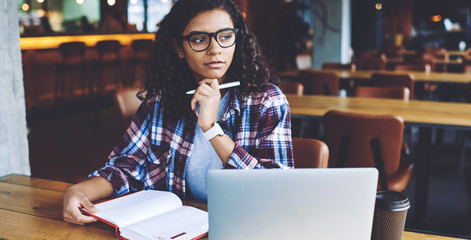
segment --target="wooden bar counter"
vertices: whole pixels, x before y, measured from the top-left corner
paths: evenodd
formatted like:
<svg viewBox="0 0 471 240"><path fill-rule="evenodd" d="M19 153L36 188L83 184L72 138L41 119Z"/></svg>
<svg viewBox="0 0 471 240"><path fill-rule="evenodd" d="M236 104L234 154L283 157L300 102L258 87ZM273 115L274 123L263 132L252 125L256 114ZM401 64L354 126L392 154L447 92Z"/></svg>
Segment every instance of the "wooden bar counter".
<svg viewBox="0 0 471 240"><path fill-rule="evenodd" d="M50 49L54 49L58 48L61 43L65 42L80 41L85 43L87 47L94 47L98 41L109 40L119 40L121 45L130 45L133 40L140 39L154 39L154 33L131 33L127 34L108 34L86 35L57 36L28 37L20 37L20 44L21 50L27 50Z"/></svg>
<svg viewBox="0 0 471 240"><path fill-rule="evenodd" d="M51 240L76 239L116 239L114 229L100 222L93 223L83 226L76 225L64 222L62 218L62 199L64 191L71 184L63 182L35 178L19 175L8 175L0 179L0 239L6 239L10 240L21 239L47 239ZM403 240L423 240L421 239L435 240L458 239L454 238L406 231L403 236ZM206 205L184 202L184 204L194 206L206 210Z"/></svg>

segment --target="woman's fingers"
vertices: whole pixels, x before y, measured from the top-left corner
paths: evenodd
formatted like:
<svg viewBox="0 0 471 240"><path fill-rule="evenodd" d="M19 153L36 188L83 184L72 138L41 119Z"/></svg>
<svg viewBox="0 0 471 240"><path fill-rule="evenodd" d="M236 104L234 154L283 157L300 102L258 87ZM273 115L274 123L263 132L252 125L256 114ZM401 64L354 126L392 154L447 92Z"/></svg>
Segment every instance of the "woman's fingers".
<svg viewBox="0 0 471 240"><path fill-rule="evenodd" d="M216 97L218 100L220 99L219 86L217 79L205 79L199 82L199 86L196 90L190 103L192 108L190 109L195 110L198 103L199 101L200 105L201 105L205 104L206 100L207 100L211 101L212 97Z"/></svg>
<svg viewBox="0 0 471 240"><path fill-rule="evenodd" d="M87 197L80 192L70 190L72 191L66 191L64 199L64 206L63 217L65 221L76 224L81 225L88 223L94 222L97 220L90 216L83 215L80 209L83 208L92 213L97 213L98 211L95 206L91 203Z"/></svg>
<svg viewBox="0 0 471 240"><path fill-rule="evenodd" d="M90 202L89 199L84 196L82 199L81 203L84 208L88 211L92 213L97 213L98 211L98 209L93 205L94 204Z"/></svg>

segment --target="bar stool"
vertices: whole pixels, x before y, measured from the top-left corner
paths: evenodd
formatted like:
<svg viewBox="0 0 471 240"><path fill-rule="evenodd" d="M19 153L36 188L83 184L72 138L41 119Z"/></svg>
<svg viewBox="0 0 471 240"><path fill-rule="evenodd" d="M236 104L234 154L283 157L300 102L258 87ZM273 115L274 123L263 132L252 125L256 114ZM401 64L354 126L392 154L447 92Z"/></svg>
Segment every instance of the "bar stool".
<svg viewBox="0 0 471 240"><path fill-rule="evenodd" d="M129 86L133 86L137 79L145 77L145 66L150 56L150 53L152 49L153 41L150 39L137 39L132 41L131 45L133 53L131 58L130 67L130 75L128 83ZM139 72L142 71L142 74Z"/></svg>
<svg viewBox="0 0 471 240"><path fill-rule="evenodd" d="M57 66L55 86L55 95L54 97L56 106L58 104L62 105L63 101L66 97L66 89L69 90L69 94L73 97L77 92L86 99L87 95L93 100L93 85L89 78L88 69L86 65L85 54L85 43L81 42L68 42L66 43L61 43L59 47L59 51L62 57L62 61ZM74 81L74 77L79 86L75 86Z"/></svg>
<svg viewBox="0 0 471 240"><path fill-rule="evenodd" d="M99 78L96 82L97 92L106 91L106 80L108 75L104 74L109 70L110 70L114 73L113 77L117 89L124 85L123 81L121 64L120 51L121 46L119 40L105 40L103 41L98 41L95 46L97 51L99 55L98 68L99 74Z"/></svg>

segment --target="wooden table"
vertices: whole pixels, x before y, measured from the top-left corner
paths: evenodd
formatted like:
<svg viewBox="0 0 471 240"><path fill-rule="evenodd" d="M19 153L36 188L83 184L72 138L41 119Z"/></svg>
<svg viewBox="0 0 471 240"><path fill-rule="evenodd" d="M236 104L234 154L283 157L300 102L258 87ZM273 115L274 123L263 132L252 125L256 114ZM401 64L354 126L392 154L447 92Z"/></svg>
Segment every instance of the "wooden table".
<svg viewBox="0 0 471 240"><path fill-rule="evenodd" d="M463 73L436 72L427 73L424 71L392 71L358 70L354 71L344 70L336 70L340 78L346 80L371 80L371 75L375 72L382 72L396 74L412 73L415 77L415 81L419 82L434 83L462 84L467 84L471 82L471 74ZM293 70L279 73L279 77L296 78L298 75L298 70Z"/></svg>
<svg viewBox="0 0 471 240"><path fill-rule="evenodd" d="M114 229L100 222L89 224L85 226L80 226L64 222L62 219L62 199L64 191L71 184L63 182L34 178L18 175L10 175L0 178L0 239L16 240L41 239L55 240L74 239L88 240L105 239L116 239L114 233ZM410 232L405 231L403 237L404 240L435 240L457 239L453 238L434 235ZM206 210L205 204L197 204L185 202L185 204L195 206Z"/></svg>
<svg viewBox="0 0 471 240"><path fill-rule="evenodd" d="M329 110L334 109L351 112L373 114L393 114L401 116L407 124L433 126L454 127L471 129L471 104L465 103L455 103L431 101L413 100L406 102L402 100L390 99L378 99L350 97L345 98L334 96L325 96L311 95L299 96L287 94L292 116L293 115L317 117L321 117Z"/></svg>
<svg viewBox="0 0 471 240"><path fill-rule="evenodd" d="M316 95L305 96L287 95L290 106L292 117L311 118L320 118L329 110L333 109L351 112L367 114L391 114L401 116L407 125L414 126L419 126L419 138L415 156L414 169L416 175L415 190L415 198L414 215L417 221L422 221L426 214L428 190L428 183L430 168L430 164L428 160L431 156L432 138L432 127L449 128L453 128L461 130L471 130L471 104L413 100L406 102L402 100L361 98L350 97L344 98L333 96L314 96Z"/></svg>

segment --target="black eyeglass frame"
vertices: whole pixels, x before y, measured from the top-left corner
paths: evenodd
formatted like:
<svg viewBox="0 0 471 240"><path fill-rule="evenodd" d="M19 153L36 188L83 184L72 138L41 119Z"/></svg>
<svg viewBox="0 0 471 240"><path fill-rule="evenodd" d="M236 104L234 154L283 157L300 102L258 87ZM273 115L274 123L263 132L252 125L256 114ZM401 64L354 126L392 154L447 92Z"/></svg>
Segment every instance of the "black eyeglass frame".
<svg viewBox="0 0 471 240"><path fill-rule="evenodd" d="M193 32L185 36L180 36L181 40L187 40L188 43L191 49L196 52L201 52L206 50L210 47L212 40L211 42L211 38L214 38L220 47L224 48L228 48L233 46L235 44L236 40L229 46L222 46L217 38L217 35L221 32L229 30L232 30L235 34L235 38L237 38L237 34L239 30L238 28L226 28L222 29L212 33L202 32ZM201 50L195 50L192 46L190 42L190 37L191 37L198 34L205 34L209 36L209 43L207 47Z"/></svg>

